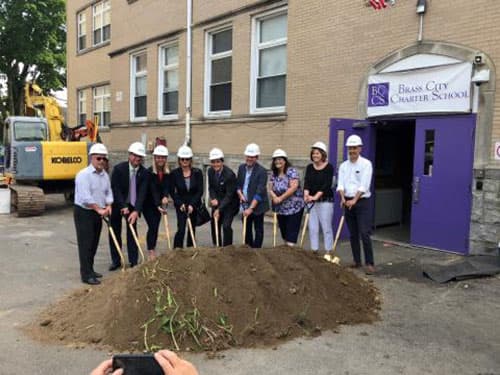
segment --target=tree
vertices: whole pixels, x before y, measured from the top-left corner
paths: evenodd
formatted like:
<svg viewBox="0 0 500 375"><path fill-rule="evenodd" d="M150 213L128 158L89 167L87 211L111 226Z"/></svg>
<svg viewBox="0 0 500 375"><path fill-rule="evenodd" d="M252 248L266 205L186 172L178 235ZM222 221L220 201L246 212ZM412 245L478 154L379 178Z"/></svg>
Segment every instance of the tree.
<svg viewBox="0 0 500 375"><path fill-rule="evenodd" d="M0 0L0 73L4 73L7 77L7 110L14 115L23 114L24 94L24 86L27 80L35 80L45 91L62 89L66 85L65 68L66 60L65 43L66 39L65 12L66 0Z"/></svg>

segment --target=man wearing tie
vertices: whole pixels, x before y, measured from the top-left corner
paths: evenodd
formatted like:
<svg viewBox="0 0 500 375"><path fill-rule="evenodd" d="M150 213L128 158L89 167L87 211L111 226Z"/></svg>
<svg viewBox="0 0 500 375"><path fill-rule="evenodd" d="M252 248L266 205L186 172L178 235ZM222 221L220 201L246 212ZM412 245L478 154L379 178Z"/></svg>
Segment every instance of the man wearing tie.
<svg viewBox="0 0 500 375"><path fill-rule="evenodd" d="M122 244L121 237L122 218L127 219L127 243L128 259L131 267L137 265L138 261L138 249L128 224L132 224L137 234L137 220L142 210L145 197L147 190L148 177L147 172L141 162L146 155L144 145L139 142L133 142L128 149L129 156L127 161L117 164L113 169L111 179L111 183L114 199L111 218L111 225L117 237L118 243L121 248ZM119 254L111 238L109 240L112 263L108 270L113 271L121 267L121 263Z"/></svg>

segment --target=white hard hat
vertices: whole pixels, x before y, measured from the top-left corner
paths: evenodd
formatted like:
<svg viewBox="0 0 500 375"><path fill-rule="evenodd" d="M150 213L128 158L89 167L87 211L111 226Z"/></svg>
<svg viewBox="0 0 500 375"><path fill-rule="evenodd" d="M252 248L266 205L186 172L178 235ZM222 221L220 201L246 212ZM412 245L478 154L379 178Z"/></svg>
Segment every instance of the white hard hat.
<svg viewBox="0 0 500 375"><path fill-rule="evenodd" d="M140 142L134 142L129 146L128 151L130 153L132 153L138 156L145 157L146 155L145 149L144 145Z"/></svg>
<svg viewBox="0 0 500 375"><path fill-rule="evenodd" d="M193 157L193 153L191 148L189 146L183 145L178 149L177 156L179 158L191 158Z"/></svg>
<svg viewBox="0 0 500 375"><path fill-rule="evenodd" d="M92 145L89 151L89 155L98 154L106 155L107 157L108 153L107 148L101 143L97 143Z"/></svg>
<svg viewBox="0 0 500 375"><path fill-rule="evenodd" d="M213 148L209 153L209 160L214 160L223 159L224 157L223 151L221 149L217 148Z"/></svg>
<svg viewBox="0 0 500 375"><path fill-rule="evenodd" d="M351 135L347 138L345 146L347 147L351 147L362 146L363 144L361 138L357 135Z"/></svg>
<svg viewBox="0 0 500 375"><path fill-rule="evenodd" d="M168 157L168 151L167 147L166 147L162 145L159 145L155 147L153 151L153 155L157 156L161 156Z"/></svg>
<svg viewBox="0 0 500 375"><path fill-rule="evenodd" d="M319 149L325 152L327 152L327 147L325 143L320 141L317 141L310 147L313 148Z"/></svg>
<svg viewBox="0 0 500 375"><path fill-rule="evenodd" d="M288 157L285 151L281 149L277 149L273 152L272 157L273 158L286 158Z"/></svg>
<svg viewBox="0 0 500 375"><path fill-rule="evenodd" d="M251 143L246 146L244 153L245 156L249 156L252 157L260 155L260 148L257 144L253 143Z"/></svg>

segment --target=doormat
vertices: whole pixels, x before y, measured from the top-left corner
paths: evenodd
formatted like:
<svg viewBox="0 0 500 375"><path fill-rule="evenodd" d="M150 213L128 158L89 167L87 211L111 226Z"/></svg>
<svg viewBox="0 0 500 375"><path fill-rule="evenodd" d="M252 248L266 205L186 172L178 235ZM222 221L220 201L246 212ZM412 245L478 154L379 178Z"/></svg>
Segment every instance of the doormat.
<svg viewBox="0 0 500 375"><path fill-rule="evenodd" d="M453 280L457 281L466 279L490 276L500 273L500 257L494 256L478 255L480 256L471 256L462 258L445 265L441 264L422 264L422 271L425 276L439 283L445 283Z"/></svg>

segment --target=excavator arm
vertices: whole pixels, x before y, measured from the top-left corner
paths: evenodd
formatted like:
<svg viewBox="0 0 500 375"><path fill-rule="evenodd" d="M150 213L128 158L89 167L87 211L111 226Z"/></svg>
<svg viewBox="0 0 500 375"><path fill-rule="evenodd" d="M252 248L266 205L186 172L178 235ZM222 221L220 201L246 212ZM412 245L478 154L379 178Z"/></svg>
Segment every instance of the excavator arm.
<svg viewBox="0 0 500 375"><path fill-rule="evenodd" d="M29 116L46 117L49 130L49 139L52 141L64 140L65 141L78 141L82 138L88 137L91 142L99 141L98 130L98 117L93 121L87 120L85 124L77 127L68 127L65 123L64 117L60 107L55 98L44 95L42 89L34 83L26 83L25 88L25 115Z"/></svg>

